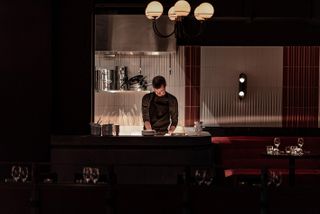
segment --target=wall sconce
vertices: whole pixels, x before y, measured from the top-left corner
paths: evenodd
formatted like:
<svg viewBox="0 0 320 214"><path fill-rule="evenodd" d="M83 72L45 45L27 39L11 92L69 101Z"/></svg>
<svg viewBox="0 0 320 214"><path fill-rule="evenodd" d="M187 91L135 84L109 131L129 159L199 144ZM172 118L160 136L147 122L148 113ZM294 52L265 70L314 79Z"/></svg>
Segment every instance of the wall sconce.
<svg viewBox="0 0 320 214"><path fill-rule="evenodd" d="M244 98L246 96L247 90L247 78L246 74L242 73L239 76L239 90L238 95L240 100Z"/></svg>

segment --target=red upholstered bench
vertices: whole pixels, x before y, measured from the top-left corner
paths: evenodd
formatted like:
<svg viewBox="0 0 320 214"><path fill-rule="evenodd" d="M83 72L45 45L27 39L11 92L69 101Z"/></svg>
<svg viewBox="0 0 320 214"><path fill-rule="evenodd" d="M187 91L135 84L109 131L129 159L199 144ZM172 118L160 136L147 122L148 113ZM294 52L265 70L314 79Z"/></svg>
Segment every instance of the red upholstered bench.
<svg viewBox="0 0 320 214"><path fill-rule="evenodd" d="M284 174L288 174L288 160L273 160L264 158L262 155L267 145L273 145L273 141L274 137L268 136L224 136L222 137L212 137L212 143L215 144L218 165L224 168L225 177L236 175L260 175L263 168L271 168L279 170ZM296 160L296 175L315 174L320 174L320 160ZM314 153L320 153L320 137L304 137L305 143L303 148ZM280 137L281 141L280 150L284 150L285 146L297 145L297 137Z"/></svg>

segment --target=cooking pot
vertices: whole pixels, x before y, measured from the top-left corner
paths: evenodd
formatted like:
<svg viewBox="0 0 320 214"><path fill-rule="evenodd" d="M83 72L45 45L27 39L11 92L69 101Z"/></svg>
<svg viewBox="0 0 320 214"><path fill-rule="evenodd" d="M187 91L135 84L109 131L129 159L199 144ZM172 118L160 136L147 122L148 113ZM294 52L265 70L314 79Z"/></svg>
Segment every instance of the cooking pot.
<svg viewBox="0 0 320 214"><path fill-rule="evenodd" d="M102 127L102 136L112 136L113 134L113 124L103 124Z"/></svg>
<svg viewBox="0 0 320 214"><path fill-rule="evenodd" d="M101 125L98 123L92 123L90 124L91 128L91 135L97 136L101 136Z"/></svg>
<svg viewBox="0 0 320 214"><path fill-rule="evenodd" d="M142 75L138 75L131 77L128 82L131 86L132 85L139 83L139 84L147 77L145 77Z"/></svg>
<svg viewBox="0 0 320 214"><path fill-rule="evenodd" d="M146 76L141 75L137 75L132 77L128 80L128 83L131 90L141 90L141 89L145 90L146 88L147 82L145 80Z"/></svg>

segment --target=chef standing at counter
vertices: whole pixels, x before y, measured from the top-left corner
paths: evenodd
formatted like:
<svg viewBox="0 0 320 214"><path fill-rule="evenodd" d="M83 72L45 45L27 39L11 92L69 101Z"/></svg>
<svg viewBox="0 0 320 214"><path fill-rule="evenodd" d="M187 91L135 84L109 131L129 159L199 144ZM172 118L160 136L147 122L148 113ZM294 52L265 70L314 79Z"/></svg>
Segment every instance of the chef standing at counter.
<svg viewBox="0 0 320 214"><path fill-rule="evenodd" d="M154 91L150 93L145 95L142 99L142 110L144 126L145 130L155 130L159 134L163 134L167 133L171 134L175 129L177 125L178 121L178 102L175 96L167 92L166 91L166 79L162 76L157 76L153 78L152 83Z"/></svg>

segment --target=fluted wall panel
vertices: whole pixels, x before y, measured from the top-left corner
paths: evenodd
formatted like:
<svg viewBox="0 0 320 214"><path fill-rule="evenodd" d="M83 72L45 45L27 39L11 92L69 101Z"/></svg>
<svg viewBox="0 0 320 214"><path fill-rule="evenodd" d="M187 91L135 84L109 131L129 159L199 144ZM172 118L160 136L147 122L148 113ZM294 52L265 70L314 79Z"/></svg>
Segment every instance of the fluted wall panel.
<svg viewBox="0 0 320 214"><path fill-rule="evenodd" d="M256 88L252 88L253 91L248 94L245 102L244 100L240 101L236 95L238 89L222 88L213 88L209 89L204 89L201 95L201 119L209 126L223 126L256 127L281 127L281 102L282 104L281 88L270 88L266 89Z"/></svg>
<svg viewBox="0 0 320 214"><path fill-rule="evenodd" d="M201 72L200 119L208 126L231 126L270 127L281 127L282 107L282 47L201 47ZM248 79L247 86L247 94L245 98L240 100L238 96L238 78L240 73L245 73Z"/></svg>
<svg viewBox="0 0 320 214"><path fill-rule="evenodd" d="M194 126L194 122L200 120L200 89L201 81L200 83L201 75L201 69L200 65L201 57L201 46L185 46L185 126Z"/></svg>
<svg viewBox="0 0 320 214"><path fill-rule="evenodd" d="M295 127L314 128L318 127L319 99L319 46L285 46L283 52L284 57L283 78L283 127Z"/></svg>

